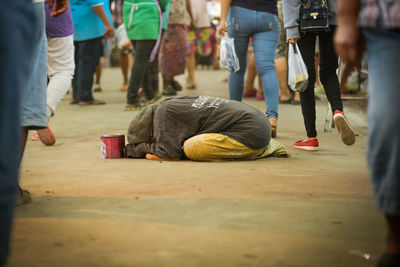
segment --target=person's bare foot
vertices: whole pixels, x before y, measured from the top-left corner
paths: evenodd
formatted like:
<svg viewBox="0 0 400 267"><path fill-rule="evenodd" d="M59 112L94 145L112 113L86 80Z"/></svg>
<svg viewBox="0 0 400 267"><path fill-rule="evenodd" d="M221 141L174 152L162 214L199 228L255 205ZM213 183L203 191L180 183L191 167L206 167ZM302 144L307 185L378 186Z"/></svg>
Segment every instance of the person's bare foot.
<svg viewBox="0 0 400 267"><path fill-rule="evenodd" d="M56 139L54 134L49 125L48 128L41 129L37 130L37 133L40 140L43 144L47 146L51 146L55 144L56 143Z"/></svg>
<svg viewBox="0 0 400 267"><path fill-rule="evenodd" d="M277 135L277 119L275 118L269 118L269 120L271 128L271 137L275 138Z"/></svg>

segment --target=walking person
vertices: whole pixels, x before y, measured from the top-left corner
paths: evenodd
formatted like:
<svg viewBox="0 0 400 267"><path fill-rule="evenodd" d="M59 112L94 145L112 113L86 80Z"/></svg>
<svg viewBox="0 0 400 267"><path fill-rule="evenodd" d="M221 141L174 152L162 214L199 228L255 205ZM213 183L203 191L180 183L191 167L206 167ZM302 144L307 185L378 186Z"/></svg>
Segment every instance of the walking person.
<svg viewBox="0 0 400 267"><path fill-rule="evenodd" d="M162 22L162 13L169 1L170 0L159 0L150 2L141 0L125 0L123 4L123 14L124 22L128 36L135 50L135 56L127 93L127 102L125 106L125 110L136 110L141 109L148 104L140 101L140 97L138 93L139 88L142 88L148 103L152 103L157 100L152 87L149 69L149 62L154 60L161 42Z"/></svg>
<svg viewBox="0 0 400 267"><path fill-rule="evenodd" d="M300 8L302 0L283 0L283 14L287 37L288 42L293 44L297 42L299 48L308 72L308 86L300 95L301 106L307 137L305 139L295 142L294 146L298 149L310 151L315 151L319 149L319 143L317 138L316 123L315 93L314 89L315 77L315 53L316 37L318 36L319 40L320 60L320 79L325 90L326 94L334 115L334 120L340 134L342 141L347 145L353 145L355 141L355 133L344 115L338 79L336 72L338 65L338 57L334 49L333 42L333 38L336 27L336 0L328 0L329 11L329 19L330 27L328 32L324 31L316 32L300 33L298 21Z"/></svg>
<svg viewBox="0 0 400 267"><path fill-rule="evenodd" d="M10 241L14 211L18 189L18 176L21 157L21 103L23 91L27 88L29 75L32 71L34 46L32 45L38 31L38 19L32 0L4 0L0 2L0 31L3 35L0 39L0 58L2 62L0 69L0 115L0 144L1 148L0 153L0 246L0 266L6 265L10 249Z"/></svg>
<svg viewBox="0 0 400 267"><path fill-rule="evenodd" d="M280 31L280 25L277 13L277 7L276 0L221 0L221 20L219 26L219 33L221 37L227 32L230 38L234 38L235 51L239 59L240 69L238 72L229 74L228 82L229 92L229 99L241 101L243 97L244 89L244 78L246 70L248 45L251 36L254 47L254 52L256 64L262 83L266 106L266 113L270 121L272 137L276 137L277 133L278 108L279 98L279 85L277 75L275 69L275 52L278 44Z"/></svg>
<svg viewBox="0 0 400 267"><path fill-rule="evenodd" d="M400 92L398 84L398 79L400 72L400 13L391 11L400 10L400 0L376 1L361 0L353 1L338 0L338 12L339 24L335 38L336 49L340 57L347 63L353 66L361 66L361 57L366 43L366 53L369 69L368 91L369 95L368 116L369 126L367 158L376 205L383 213L387 222L386 251L378 260L377 267L391 267L400 266L400 135Z"/></svg>
<svg viewBox="0 0 400 267"><path fill-rule="evenodd" d="M74 77L72 81L73 93L73 98L70 104L79 104L80 106L105 104L104 101L94 99L92 93L93 77L100 58L103 52L103 47L102 42L104 37L109 38L114 36L114 31L112 25L111 15L109 9L109 0L89 0L85 1L77 0L70 0L71 9L75 32L74 34L75 58L75 68Z"/></svg>
<svg viewBox="0 0 400 267"><path fill-rule="evenodd" d="M162 95L176 95L178 87L176 82L174 81L174 77L185 72L186 62L186 57L189 51L188 42L188 31L187 26L191 24L191 28L194 28L191 4L190 0L171 0L169 13L168 26L164 34L161 50L161 62L160 66L163 78L163 88Z"/></svg>
<svg viewBox="0 0 400 267"><path fill-rule="evenodd" d="M73 25L71 12L69 4L66 12L57 17L51 17L52 10L48 8L48 0L45 0L46 26L47 45L48 49L47 60L47 76L48 80L47 87L47 118L48 120L55 115L56 107L61 100L65 95L70 87L72 78L74 73L75 64L74 64ZM55 144L56 140L55 136L50 126L47 128L38 130L32 134L32 140L36 141L40 140L46 145L50 146Z"/></svg>

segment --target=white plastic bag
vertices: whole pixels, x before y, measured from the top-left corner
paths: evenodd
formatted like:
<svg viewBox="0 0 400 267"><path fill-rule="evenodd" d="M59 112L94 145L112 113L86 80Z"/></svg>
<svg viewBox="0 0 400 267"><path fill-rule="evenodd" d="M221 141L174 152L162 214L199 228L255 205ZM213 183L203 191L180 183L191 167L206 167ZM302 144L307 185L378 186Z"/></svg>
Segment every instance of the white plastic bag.
<svg viewBox="0 0 400 267"><path fill-rule="evenodd" d="M307 88L308 82L308 74L306 66L303 60L299 49L298 48L297 43L289 43L288 66L288 83L290 87L293 91L297 91L302 92Z"/></svg>
<svg viewBox="0 0 400 267"><path fill-rule="evenodd" d="M125 26L124 24L121 24L117 29L115 32L115 36L117 40L117 44L118 48L122 50L124 47L129 46L131 42L129 38L128 37Z"/></svg>
<svg viewBox="0 0 400 267"><path fill-rule="evenodd" d="M236 72L240 69L238 57L237 57L234 46L234 40L233 38L229 38L227 34L226 34L222 37L220 45L220 66L225 69L227 69L230 73Z"/></svg>

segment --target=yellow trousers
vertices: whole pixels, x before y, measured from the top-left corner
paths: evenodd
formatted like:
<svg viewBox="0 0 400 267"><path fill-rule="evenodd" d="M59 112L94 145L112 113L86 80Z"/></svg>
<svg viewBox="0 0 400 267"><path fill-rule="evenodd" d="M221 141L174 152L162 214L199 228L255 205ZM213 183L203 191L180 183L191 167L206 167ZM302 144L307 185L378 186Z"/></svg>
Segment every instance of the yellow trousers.
<svg viewBox="0 0 400 267"><path fill-rule="evenodd" d="M214 133L208 133L206 134L200 134L188 139L184 142L183 149L186 156L190 159L196 161L208 161L231 160L252 160L270 156L279 157L289 157L289 153L287 149L273 138L267 147L255 150L249 148L237 141L225 135Z"/></svg>

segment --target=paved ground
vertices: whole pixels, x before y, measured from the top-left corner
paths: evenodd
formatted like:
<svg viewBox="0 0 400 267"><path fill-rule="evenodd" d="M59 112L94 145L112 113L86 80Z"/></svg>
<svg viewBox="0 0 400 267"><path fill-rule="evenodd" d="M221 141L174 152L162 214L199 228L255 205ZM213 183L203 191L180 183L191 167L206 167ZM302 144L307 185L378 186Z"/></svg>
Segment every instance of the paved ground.
<svg viewBox="0 0 400 267"><path fill-rule="evenodd" d="M55 117L50 120L57 137L57 144L52 147L45 147L39 142L28 142L21 172L21 185L32 192L33 203L17 208L12 247L12 254L9 266L305 266L373 266L384 247L385 226L382 216L374 207L365 158L367 124L365 112L365 101L345 101L345 108L349 119L360 135L355 145L349 148L342 144L336 130L323 132L327 107L326 100L317 102L318 115L317 122L321 151L312 153L295 150L292 144L305 136L300 107L292 105L281 105L277 140L288 147L291 153L290 159L270 158L254 161L208 163L187 161L175 162L161 162L142 159L123 159L105 160L100 158L100 135L115 132L125 133L129 122L138 112L124 112L125 93L118 91L122 79L119 69L105 69L103 76L103 92L94 94L96 98L107 101L107 105L82 107L68 104L72 96L68 95L60 104ZM198 70L199 89L195 90L184 90L181 94L227 97L227 84L222 82L225 71ZM263 101L245 100L261 109L265 108ZM184 76L177 78L184 84Z"/></svg>

